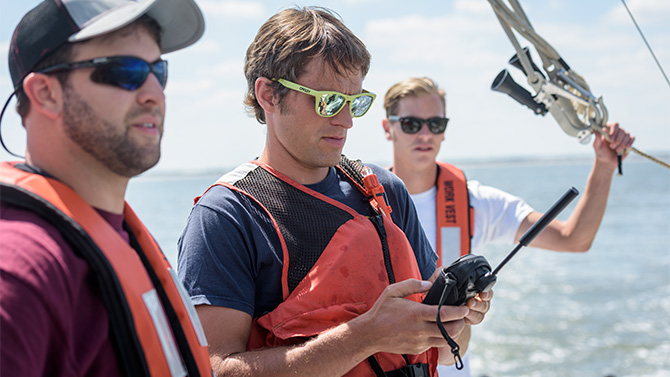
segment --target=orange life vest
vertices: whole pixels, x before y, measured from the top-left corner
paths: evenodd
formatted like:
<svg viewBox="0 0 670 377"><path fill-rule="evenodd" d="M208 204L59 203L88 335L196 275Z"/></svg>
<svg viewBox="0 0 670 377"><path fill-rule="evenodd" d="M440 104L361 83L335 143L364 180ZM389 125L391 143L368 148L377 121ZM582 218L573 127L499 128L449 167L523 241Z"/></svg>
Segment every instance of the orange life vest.
<svg viewBox="0 0 670 377"><path fill-rule="evenodd" d="M57 180L16 168L16 162L1 162L0 167L0 185L2 201L37 213L53 224L73 247L73 251L89 263L91 274L100 286L102 299L109 314L110 322L110 336L120 361L120 370L127 375L138 376L213 376L206 341L195 310L182 285L155 241L126 202L124 210L124 219L131 232L131 243L135 242L137 250L132 247L83 199L73 190Z"/></svg>
<svg viewBox="0 0 670 377"><path fill-rule="evenodd" d="M369 310L385 288L391 283L413 278L421 279L414 252L403 232L387 217L381 214L369 218L358 213L353 209L292 180L267 165L253 161L218 180L214 185L221 185L246 195L262 207L273 222L282 247L284 265L282 275L283 302L271 312L253 320L248 346L248 350L300 343L329 329L353 319ZM431 349L419 355L408 355L407 360L399 354L378 353L375 357L384 371L396 370L407 365L423 363L429 365L431 376L436 375L437 349ZM375 376L375 372L367 361L355 366L346 376ZM340 173L347 177L362 192L366 191L346 171L340 168ZM420 295L412 295L407 298L420 303Z"/></svg>
<svg viewBox="0 0 670 377"><path fill-rule="evenodd" d="M442 266L442 247L459 247L461 256L471 253L471 240L474 230L474 210L470 205L466 178L464 172L453 165L447 163L436 161L438 168L436 181L437 191L436 198L437 224L436 231L437 235L436 250L438 257L438 266Z"/></svg>

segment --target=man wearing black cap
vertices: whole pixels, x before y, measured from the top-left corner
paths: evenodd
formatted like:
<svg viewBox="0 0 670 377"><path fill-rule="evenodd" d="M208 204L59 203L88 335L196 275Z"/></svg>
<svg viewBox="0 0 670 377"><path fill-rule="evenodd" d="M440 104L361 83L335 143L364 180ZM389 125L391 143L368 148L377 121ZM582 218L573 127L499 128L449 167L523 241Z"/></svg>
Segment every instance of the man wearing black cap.
<svg viewBox="0 0 670 377"><path fill-rule="evenodd" d="M204 33L204 19L193 0L150 0L139 2L127 0L46 0L25 15L17 26L10 45L9 67L17 98L17 110L28 135L25 161L0 163L0 268L2 305L0 309L0 371L8 376L211 376L207 344L195 311L160 249L123 198L130 178L151 168L159 159L165 109L164 89L167 78L167 64L160 55L194 44Z"/></svg>

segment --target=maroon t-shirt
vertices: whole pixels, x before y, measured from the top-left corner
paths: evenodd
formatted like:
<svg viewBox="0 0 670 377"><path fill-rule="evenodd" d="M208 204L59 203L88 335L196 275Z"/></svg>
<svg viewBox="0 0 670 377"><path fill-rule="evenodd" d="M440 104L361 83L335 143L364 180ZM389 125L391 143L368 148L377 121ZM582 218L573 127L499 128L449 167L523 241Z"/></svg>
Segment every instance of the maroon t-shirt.
<svg viewBox="0 0 670 377"><path fill-rule="evenodd" d="M4 376L121 376L109 334L109 322L107 313L88 264L74 253L56 228L35 214L2 204L0 208L0 374ZM98 211L127 241L129 236L122 228L124 216Z"/></svg>

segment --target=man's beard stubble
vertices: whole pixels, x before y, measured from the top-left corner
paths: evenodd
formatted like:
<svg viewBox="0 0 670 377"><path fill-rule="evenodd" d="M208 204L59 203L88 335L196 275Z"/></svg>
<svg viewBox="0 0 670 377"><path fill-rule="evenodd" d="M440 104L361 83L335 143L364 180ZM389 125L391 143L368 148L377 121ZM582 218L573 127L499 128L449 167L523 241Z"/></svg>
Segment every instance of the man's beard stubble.
<svg viewBox="0 0 670 377"><path fill-rule="evenodd" d="M113 172L123 177L133 177L147 170L156 165L160 158L160 143L146 147L138 145L131 139L130 134L132 127L128 126L129 122L125 122L121 127L99 117L97 113L68 85L64 85L64 128L68 137L85 151ZM143 109L127 114L125 119L131 119L139 113L152 111Z"/></svg>

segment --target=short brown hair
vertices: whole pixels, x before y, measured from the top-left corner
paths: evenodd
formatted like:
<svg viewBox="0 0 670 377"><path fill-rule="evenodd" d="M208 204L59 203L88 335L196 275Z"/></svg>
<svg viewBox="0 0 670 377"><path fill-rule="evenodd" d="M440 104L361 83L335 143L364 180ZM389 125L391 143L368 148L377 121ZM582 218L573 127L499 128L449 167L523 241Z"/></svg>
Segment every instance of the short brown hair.
<svg viewBox="0 0 670 377"><path fill-rule="evenodd" d="M387 117L390 115L397 115L398 105L401 99L407 97L414 97L424 95L436 94L439 96L446 111L446 92L438 86L436 82L426 77L414 77L399 82L392 86L387 92L384 99L384 106Z"/></svg>
<svg viewBox="0 0 670 377"><path fill-rule="evenodd" d="M312 58L322 58L325 64L339 75L343 70L360 71L363 77L368 73L370 65L370 54L362 41L353 34L342 22L338 15L329 9L320 7L289 8L280 11L265 22L259 30L254 40L247 50L244 69L248 87L244 102L248 112L255 117L261 124L265 124L265 112L256 100L255 91L255 82L260 77L265 77L270 79L281 78L291 81L296 81ZM274 93L280 103L289 90L274 82Z"/></svg>

